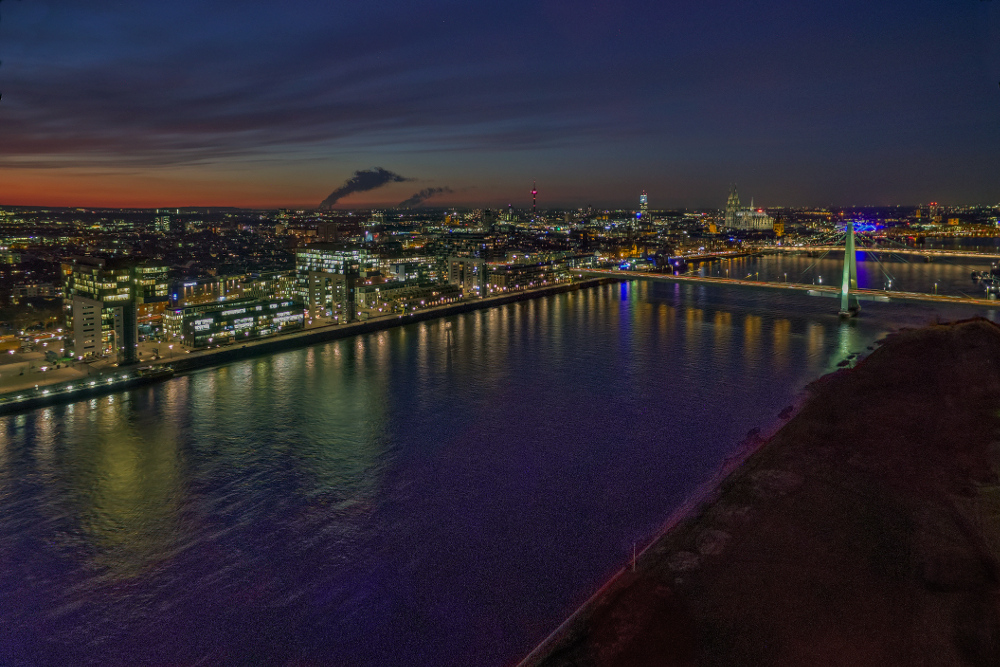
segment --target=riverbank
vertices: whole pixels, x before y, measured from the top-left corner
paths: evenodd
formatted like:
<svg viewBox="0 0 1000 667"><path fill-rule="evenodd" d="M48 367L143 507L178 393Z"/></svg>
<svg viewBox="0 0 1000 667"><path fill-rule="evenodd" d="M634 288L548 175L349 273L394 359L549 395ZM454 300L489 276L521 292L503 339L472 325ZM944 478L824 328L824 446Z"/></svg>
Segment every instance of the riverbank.
<svg viewBox="0 0 1000 667"><path fill-rule="evenodd" d="M212 366L363 334L371 333L403 325L440 318L537 298L575 291L612 282L619 282L619 279L598 278L567 283L521 292L434 307L403 315L394 315L343 325L333 324L301 330L282 335L250 342L194 352L158 362L170 366L178 373Z"/></svg>
<svg viewBox="0 0 1000 667"><path fill-rule="evenodd" d="M722 481L702 502L668 528L521 663L523 667L574 665L994 665L1000 652L1000 486L997 482L1000 465L1000 327L979 319L900 332L851 369L838 371L814 383L800 412Z"/></svg>
<svg viewBox="0 0 1000 667"><path fill-rule="evenodd" d="M176 373L186 372L358 335L370 333L404 325L579 290L620 280L606 277L585 279L546 287L429 308L402 315L392 315L344 325L329 324L300 330L272 337L208 349L167 355L158 361L141 365L153 368L171 368ZM105 393L120 390L117 384L104 386L104 378L122 380L121 373L130 373L138 366L105 368L100 373L82 363L79 368L73 367L24 376L19 383L6 388L0 395L0 413L9 414L34 409L33 399L45 397L45 404L72 402L103 387ZM75 386L80 395L72 392L51 392L47 390L79 381Z"/></svg>

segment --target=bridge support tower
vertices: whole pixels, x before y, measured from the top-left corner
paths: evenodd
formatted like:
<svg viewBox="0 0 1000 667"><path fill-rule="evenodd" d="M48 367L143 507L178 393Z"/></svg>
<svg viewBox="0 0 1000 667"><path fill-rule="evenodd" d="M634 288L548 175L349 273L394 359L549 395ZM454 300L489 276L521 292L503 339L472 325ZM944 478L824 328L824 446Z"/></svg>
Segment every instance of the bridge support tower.
<svg viewBox="0 0 1000 667"><path fill-rule="evenodd" d="M856 317L861 309L857 296L853 291L858 289L857 270L857 265L853 222L848 222L847 227L847 232L845 244L845 253L843 271L843 279L841 291L841 307L839 313L841 317Z"/></svg>

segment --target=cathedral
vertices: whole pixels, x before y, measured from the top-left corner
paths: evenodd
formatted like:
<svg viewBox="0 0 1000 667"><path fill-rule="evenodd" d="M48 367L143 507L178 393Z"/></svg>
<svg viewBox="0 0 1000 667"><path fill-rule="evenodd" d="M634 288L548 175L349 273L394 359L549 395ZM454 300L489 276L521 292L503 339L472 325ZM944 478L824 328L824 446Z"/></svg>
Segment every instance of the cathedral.
<svg viewBox="0 0 1000 667"><path fill-rule="evenodd" d="M773 219L761 210L753 208L752 199L750 207L741 207L739 197L735 185L732 185L727 201L725 211L725 219L724 226L730 229L759 231L773 229Z"/></svg>

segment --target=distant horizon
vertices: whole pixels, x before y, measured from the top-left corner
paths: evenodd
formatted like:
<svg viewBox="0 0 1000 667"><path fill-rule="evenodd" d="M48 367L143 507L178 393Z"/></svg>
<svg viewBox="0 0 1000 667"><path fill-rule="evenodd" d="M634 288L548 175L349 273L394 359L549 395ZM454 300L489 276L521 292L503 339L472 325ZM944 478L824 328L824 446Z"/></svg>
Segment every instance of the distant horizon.
<svg viewBox="0 0 1000 667"><path fill-rule="evenodd" d="M1000 2L921 2L845 0L835 3L756 2L676 3L624 0L615 3L509 2L478 5L437 0L416 4L395 0L346 6L293 0L283 3L192 2L124 3L3 2L0 44L0 200L23 206L154 208L183 200L190 206L311 210L329 197L349 208L385 208L416 199L453 207L526 208L535 181L541 208L632 208L646 189L653 209L720 208L733 181L745 200L788 207L891 206L901 202L1000 202L996 157L1000 152Z"/></svg>
<svg viewBox="0 0 1000 667"><path fill-rule="evenodd" d="M169 214L176 210L187 211L211 209L225 209L251 211L274 211L285 210L298 212L331 214L376 211L411 212L457 210L461 211L490 210L502 211L507 209L507 205L480 205L472 204L450 205L443 204L406 208L374 204L322 210L316 205L241 206L230 204L144 205L122 206L106 205L58 204L22 204L0 203L0 210L13 208L37 210L46 209L94 211L158 211ZM940 202L932 200L915 203L889 204L852 204L770 205L754 202L754 207L766 210L786 209L791 210L848 209L863 209L918 208L934 204L946 208L1000 208L1000 201L992 203L977 202L971 203ZM724 199L721 205L649 207L652 212L666 211L725 210ZM538 211L574 211L585 210L587 206L572 205L568 206L551 205L547 206L538 205ZM593 206L593 211L638 211L639 207L637 200L633 206ZM512 206L515 211L522 212L531 208L530 203ZM741 205L749 206L750 202L741 199Z"/></svg>

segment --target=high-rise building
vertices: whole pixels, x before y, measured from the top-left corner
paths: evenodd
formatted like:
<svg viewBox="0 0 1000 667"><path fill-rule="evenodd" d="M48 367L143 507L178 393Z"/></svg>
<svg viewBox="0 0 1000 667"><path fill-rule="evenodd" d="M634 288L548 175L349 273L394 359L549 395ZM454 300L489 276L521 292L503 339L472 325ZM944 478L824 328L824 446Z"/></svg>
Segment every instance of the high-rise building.
<svg viewBox="0 0 1000 667"><path fill-rule="evenodd" d="M65 278L65 299L70 307L67 324L74 337L74 354L79 357L96 357L114 354L122 365L136 361L137 330L137 315L140 310L148 311L158 305L162 306L168 300L169 284L167 277L168 267L152 262L140 262L92 257L75 257L62 267Z"/></svg>
<svg viewBox="0 0 1000 667"><path fill-rule="evenodd" d="M496 212L490 209L484 209L482 213L482 230L488 233L493 231L496 224L497 217Z"/></svg>
<svg viewBox="0 0 1000 667"><path fill-rule="evenodd" d="M643 222L646 222L648 217L648 198L645 189L640 196L640 205L639 216Z"/></svg>
<svg viewBox="0 0 1000 667"><path fill-rule="evenodd" d="M940 208L937 202L930 202L928 209L929 217L933 223L940 223L942 218L942 213Z"/></svg>
<svg viewBox="0 0 1000 667"><path fill-rule="evenodd" d="M315 243L296 250L296 272L300 295L313 317L329 313L343 323L355 320L357 312L355 305L355 289L360 279L377 272L378 258L372 256L363 248L344 247L334 244L321 244Z"/></svg>
<svg viewBox="0 0 1000 667"><path fill-rule="evenodd" d="M465 296L485 296L487 282L486 277L487 270L485 260L469 257L448 257L448 284L460 286Z"/></svg>

